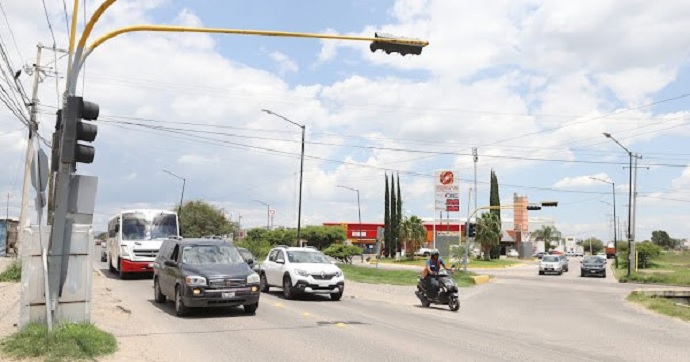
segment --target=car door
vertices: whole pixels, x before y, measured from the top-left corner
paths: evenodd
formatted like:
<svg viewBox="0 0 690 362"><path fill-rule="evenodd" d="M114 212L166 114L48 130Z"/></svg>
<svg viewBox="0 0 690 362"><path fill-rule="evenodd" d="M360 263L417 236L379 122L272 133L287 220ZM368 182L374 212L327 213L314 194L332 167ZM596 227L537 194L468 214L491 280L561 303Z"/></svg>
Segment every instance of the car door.
<svg viewBox="0 0 690 362"><path fill-rule="evenodd" d="M282 286L282 281L285 268L286 259L286 255L284 250L278 250L278 251L275 257L275 261L274 278L276 285Z"/></svg>
<svg viewBox="0 0 690 362"><path fill-rule="evenodd" d="M275 256L277 252L277 249L272 249L269 253L266 259L262 264L262 269L265 275L268 284L272 285L274 284L273 279L273 274L275 266Z"/></svg>
<svg viewBox="0 0 690 362"><path fill-rule="evenodd" d="M162 274L163 276L163 282L161 282L161 289L164 294L172 298L174 297L175 288L175 284L179 271L179 265L178 261L180 252L179 244L175 243L173 247L169 250L169 257L166 258L166 261L173 261L177 263L176 266L172 266L164 265Z"/></svg>

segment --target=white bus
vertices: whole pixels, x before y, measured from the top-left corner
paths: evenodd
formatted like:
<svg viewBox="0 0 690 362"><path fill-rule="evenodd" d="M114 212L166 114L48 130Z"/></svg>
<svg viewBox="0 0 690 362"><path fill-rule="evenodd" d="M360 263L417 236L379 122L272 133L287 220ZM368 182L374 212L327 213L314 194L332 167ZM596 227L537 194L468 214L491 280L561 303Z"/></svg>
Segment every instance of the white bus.
<svg viewBox="0 0 690 362"><path fill-rule="evenodd" d="M121 278L125 278L129 273L153 272L152 265L163 241L169 238L180 237L178 217L175 211L143 209L141 210L125 210L110 219L108 223L107 260L111 272L118 273Z"/></svg>

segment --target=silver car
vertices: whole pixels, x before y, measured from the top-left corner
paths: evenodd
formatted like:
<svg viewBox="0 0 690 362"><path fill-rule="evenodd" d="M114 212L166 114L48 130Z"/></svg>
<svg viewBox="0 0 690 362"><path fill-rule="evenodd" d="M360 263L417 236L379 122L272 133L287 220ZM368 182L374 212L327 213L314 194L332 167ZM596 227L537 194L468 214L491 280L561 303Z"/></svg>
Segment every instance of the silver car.
<svg viewBox="0 0 690 362"><path fill-rule="evenodd" d="M562 265L562 269L564 272L568 272L569 270L569 261L567 255L563 254L558 255L558 256Z"/></svg>
<svg viewBox="0 0 690 362"><path fill-rule="evenodd" d="M543 275L547 273L555 273L559 275L563 274L563 265L558 255L544 255L541 259L539 265L539 275Z"/></svg>

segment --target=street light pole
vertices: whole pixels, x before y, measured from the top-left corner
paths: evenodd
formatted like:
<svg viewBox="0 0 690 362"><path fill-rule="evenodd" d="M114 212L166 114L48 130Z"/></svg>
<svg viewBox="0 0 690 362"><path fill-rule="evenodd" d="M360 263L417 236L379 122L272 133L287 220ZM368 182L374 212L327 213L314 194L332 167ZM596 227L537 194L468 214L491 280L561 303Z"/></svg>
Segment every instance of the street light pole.
<svg viewBox="0 0 690 362"><path fill-rule="evenodd" d="M180 202L178 210L178 218L181 213L182 208L183 204L184 192L185 191L186 179L171 172L167 170L162 170L162 171L167 173L174 177L175 177L182 180L183 184L182 183L182 188Z"/></svg>
<svg viewBox="0 0 690 362"><path fill-rule="evenodd" d="M358 239L361 247L362 241L362 225L361 216L360 199L359 190L355 188L350 187L341 185L336 185L336 187L344 188L353 191L357 193L358 214L359 222L359 235Z"/></svg>
<svg viewBox="0 0 690 362"><path fill-rule="evenodd" d="M267 109L262 109L262 111L268 114L276 116L284 120L301 128L301 149L300 172L299 190L298 213L297 238L298 244L301 239L301 221L302 199L303 177L303 170L305 147L305 125L299 124L281 115L271 111Z"/></svg>
<svg viewBox="0 0 690 362"><path fill-rule="evenodd" d="M602 179L594 177L590 177L591 179L606 183L612 185L613 205L613 229L614 243L615 263L615 267L618 268L618 257L617 238L616 215L616 205L615 186L615 182Z"/></svg>
<svg viewBox="0 0 690 362"><path fill-rule="evenodd" d="M628 259L627 276L630 277L632 268L633 259L632 246L633 240L631 227L632 211L632 171L633 153L621 144L609 133L603 133L604 136L612 140L622 148L626 151L629 156L629 162L630 166L629 175L629 183L628 190L629 188L628 213L628 228L627 232L628 236Z"/></svg>
<svg viewBox="0 0 690 362"><path fill-rule="evenodd" d="M270 229L270 205L267 203L255 199L252 201L254 201L266 206L267 208L267 231L271 230Z"/></svg>

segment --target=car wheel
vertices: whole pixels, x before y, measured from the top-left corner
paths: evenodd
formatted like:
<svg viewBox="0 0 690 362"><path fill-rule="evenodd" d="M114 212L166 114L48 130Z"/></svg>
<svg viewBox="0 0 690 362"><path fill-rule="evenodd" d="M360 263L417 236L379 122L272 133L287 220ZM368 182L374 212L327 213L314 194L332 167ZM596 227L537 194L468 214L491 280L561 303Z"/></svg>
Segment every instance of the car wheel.
<svg viewBox="0 0 690 362"><path fill-rule="evenodd" d="M544 271L539 271L539 275L544 275L545 274Z"/></svg>
<svg viewBox="0 0 690 362"><path fill-rule="evenodd" d="M430 255L430 253L426 252L424 252L423 255L425 257L429 257Z"/></svg>
<svg viewBox="0 0 690 362"><path fill-rule="evenodd" d="M339 292L335 293L330 293L330 296L331 300L336 301L342 300L340 299L342 298L344 291L344 286L339 288L340 289Z"/></svg>
<svg viewBox="0 0 690 362"><path fill-rule="evenodd" d="M265 273L261 273L260 280L260 291L265 293L269 292L270 288L266 278Z"/></svg>
<svg viewBox="0 0 690 362"><path fill-rule="evenodd" d="M161 292L159 283L158 278L154 278L154 299L156 303L165 303L167 299L165 295Z"/></svg>
<svg viewBox="0 0 690 362"><path fill-rule="evenodd" d="M558 275L562 275L563 273L562 269L561 271L558 272Z"/></svg>
<svg viewBox="0 0 690 362"><path fill-rule="evenodd" d="M585 275L585 274L581 272L580 277L584 277Z"/></svg>
<svg viewBox="0 0 690 362"><path fill-rule="evenodd" d="M244 311L249 314L254 314L258 308L259 304L257 301L256 303L252 304L247 304L243 305Z"/></svg>
<svg viewBox="0 0 690 362"><path fill-rule="evenodd" d="M180 317L181 317L185 316L189 314L189 308L185 306L183 301L182 299L181 290L180 286L176 286L175 293L175 307L176 315Z"/></svg>
<svg viewBox="0 0 690 362"><path fill-rule="evenodd" d="M289 300L294 298L294 293L290 277L286 275L283 280L283 294L284 298Z"/></svg>
<svg viewBox="0 0 690 362"><path fill-rule="evenodd" d="M605 273L601 276L604 278L606 278L606 273Z"/></svg>

